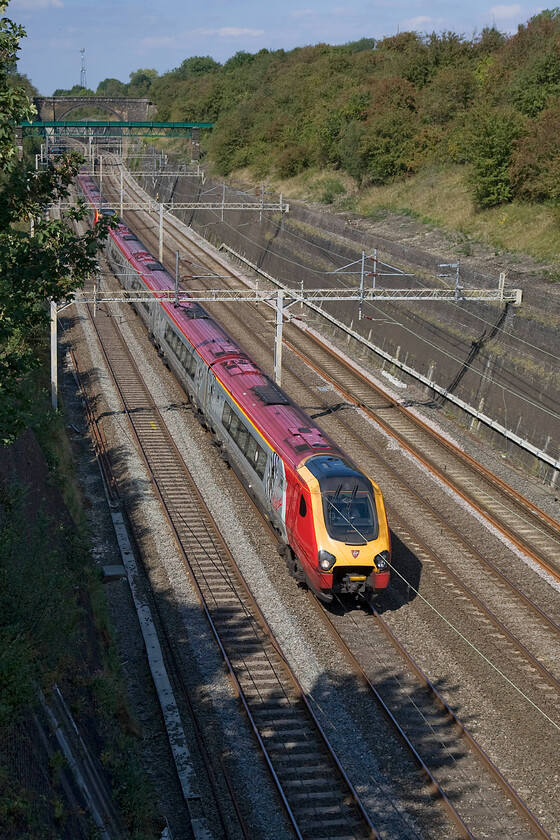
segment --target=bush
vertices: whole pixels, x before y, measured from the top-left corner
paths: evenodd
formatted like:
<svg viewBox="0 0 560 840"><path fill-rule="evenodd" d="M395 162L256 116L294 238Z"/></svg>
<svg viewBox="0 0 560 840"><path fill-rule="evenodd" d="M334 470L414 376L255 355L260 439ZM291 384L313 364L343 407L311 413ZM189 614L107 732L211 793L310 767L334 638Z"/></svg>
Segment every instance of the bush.
<svg viewBox="0 0 560 840"><path fill-rule="evenodd" d="M560 204L560 102L544 111L529 125L528 132L514 144L509 175L516 197L532 201L550 201L556 204Z"/></svg>
<svg viewBox="0 0 560 840"><path fill-rule="evenodd" d="M520 137L524 130L524 122L521 116L511 108L503 108L488 110L481 108L474 114L469 130L469 139L470 157L473 167L470 183L475 204L482 208L492 207L511 200L513 192L509 171L514 142Z"/></svg>

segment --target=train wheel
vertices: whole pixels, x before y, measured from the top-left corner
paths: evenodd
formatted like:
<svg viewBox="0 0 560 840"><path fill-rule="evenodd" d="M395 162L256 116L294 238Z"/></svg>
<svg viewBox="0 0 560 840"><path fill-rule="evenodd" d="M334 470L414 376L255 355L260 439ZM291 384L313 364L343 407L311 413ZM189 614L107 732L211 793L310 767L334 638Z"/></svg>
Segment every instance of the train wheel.
<svg viewBox="0 0 560 840"><path fill-rule="evenodd" d="M289 547L286 547L285 555L285 561L289 574L300 584L305 583L305 575L297 558Z"/></svg>

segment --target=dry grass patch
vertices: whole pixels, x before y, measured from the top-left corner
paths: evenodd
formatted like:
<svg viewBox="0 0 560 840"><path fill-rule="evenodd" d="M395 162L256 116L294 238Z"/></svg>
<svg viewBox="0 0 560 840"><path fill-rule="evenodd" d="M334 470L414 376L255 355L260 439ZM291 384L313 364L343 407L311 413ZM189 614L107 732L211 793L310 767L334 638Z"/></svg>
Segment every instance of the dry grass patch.
<svg viewBox="0 0 560 840"><path fill-rule="evenodd" d="M367 217L375 216L381 211L410 215L430 227L461 234L464 238L464 245L468 250L470 242L478 242L496 250L529 255L535 259L549 264L549 277L560 275L560 208L517 202L485 210L477 210L473 203L468 184L469 166L436 166L427 168L413 177L382 186L375 186L359 189L352 178L340 171L306 171L293 178L267 180L267 188L287 198L330 205L337 209L346 209ZM231 180L248 184L257 182L250 170L246 169L232 173Z"/></svg>

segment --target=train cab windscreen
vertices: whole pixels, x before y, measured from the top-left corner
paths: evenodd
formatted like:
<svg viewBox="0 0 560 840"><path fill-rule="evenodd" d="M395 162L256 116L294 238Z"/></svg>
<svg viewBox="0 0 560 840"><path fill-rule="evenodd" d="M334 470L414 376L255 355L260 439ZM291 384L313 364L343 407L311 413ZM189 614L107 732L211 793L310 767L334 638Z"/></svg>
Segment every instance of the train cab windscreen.
<svg viewBox="0 0 560 840"><path fill-rule="evenodd" d="M330 456L317 456L308 460L305 465L318 480L322 498L323 512L327 532L331 538L349 545L362 545L378 537L378 522L373 489L370 480L348 463L341 459Z"/></svg>

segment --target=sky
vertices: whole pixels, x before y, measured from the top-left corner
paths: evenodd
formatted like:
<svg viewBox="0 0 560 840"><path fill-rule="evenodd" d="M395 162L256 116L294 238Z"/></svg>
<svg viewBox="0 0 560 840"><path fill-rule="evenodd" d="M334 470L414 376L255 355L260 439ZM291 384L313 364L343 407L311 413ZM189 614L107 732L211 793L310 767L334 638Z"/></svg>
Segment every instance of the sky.
<svg viewBox="0 0 560 840"><path fill-rule="evenodd" d="M41 95L51 95L57 87L67 89L81 82L81 48L85 61L87 87L95 90L100 81L111 77L127 83L131 73L141 68L154 68L160 75L180 65L183 60L192 56L209 56L222 63L239 51L254 53L263 48L291 50L296 47L319 43L340 44L366 37L378 39L404 31L433 32L451 31L470 38L485 27L494 25L503 33L515 33L517 27L544 8L554 8L556 1L545 7L522 3L493 5L485 0L433 0L429 3L412 0L250 0L81 0L11 0L5 15L26 28L27 37L21 40L18 70L28 76Z"/></svg>

